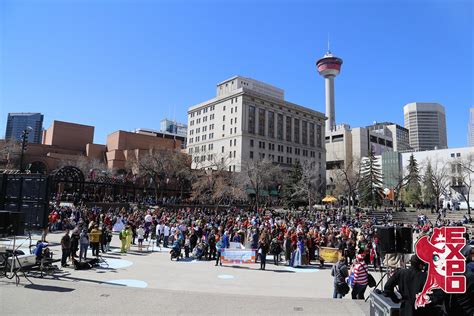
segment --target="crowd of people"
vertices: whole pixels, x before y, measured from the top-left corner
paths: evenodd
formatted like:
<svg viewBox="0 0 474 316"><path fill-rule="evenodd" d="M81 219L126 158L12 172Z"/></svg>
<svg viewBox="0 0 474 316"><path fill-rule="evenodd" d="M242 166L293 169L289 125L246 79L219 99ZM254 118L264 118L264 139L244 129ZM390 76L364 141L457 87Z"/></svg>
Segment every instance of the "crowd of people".
<svg viewBox="0 0 474 316"><path fill-rule="evenodd" d="M79 261L86 259L88 246L92 248L94 256L98 256L100 251L105 252L110 251L110 243L114 232L118 233L122 254L130 251L132 245L137 244L138 251L142 251L144 242L149 245L168 247L177 253L178 261L183 250L185 258L192 256L200 260L214 260L216 265L222 265L221 253L231 242L243 244L246 249L254 249L257 260L260 264L260 269L266 269L266 261L267 253L273 255L273 265L283 264L294 267L317 264L324 268L324 260L319 255L319 248L324 247L337 248L341 255L340 259L332 268L331 272L334 277L334 298L341 298L348 293L347 280L351 276L351 298L356 299L364 299L369 280L369 266L376 270L381 268L382 261L378 238L375 225L402 226L407 225L402 223L393 223L391 213L388 209L381 223L358 208L350 214L345 210L332 208L312 210L300 210L278 211L266 209L255 210L232 208L220 209L199 207L175 209L160 207L141 209L110 209L79 207L57 207L50 213L50 230L70 230L72 235L67 231L62 242L64 250L62 264L67 265L67 258L73 260L79 251ZM425 217L421 216L416 224L411 224L415 238L430 233L433 226ZM441 221L436 224L446 224ZM461 223L448 223L452 225Z"/></svg>

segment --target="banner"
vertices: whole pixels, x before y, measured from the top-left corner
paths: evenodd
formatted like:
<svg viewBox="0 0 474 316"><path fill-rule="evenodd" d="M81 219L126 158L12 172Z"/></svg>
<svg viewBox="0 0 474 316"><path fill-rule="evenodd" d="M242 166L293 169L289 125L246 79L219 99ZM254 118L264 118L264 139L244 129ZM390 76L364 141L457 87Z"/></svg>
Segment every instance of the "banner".
<svg viewBox="0 0 474 316"><path fill-rule="evenodd" d="M321 247L320 246L319 255L325 262L326 263L336 263L339 259L340 253L337 248Z"/></svg>
<svg viewBox="0 0 474 316"><path fill-rule="evenodd" d="M221 253L221 259L223 263L235 263L240 264L251 263L255 263L255 250L244 250L246 249L240 250L225 248Z"/></svg>

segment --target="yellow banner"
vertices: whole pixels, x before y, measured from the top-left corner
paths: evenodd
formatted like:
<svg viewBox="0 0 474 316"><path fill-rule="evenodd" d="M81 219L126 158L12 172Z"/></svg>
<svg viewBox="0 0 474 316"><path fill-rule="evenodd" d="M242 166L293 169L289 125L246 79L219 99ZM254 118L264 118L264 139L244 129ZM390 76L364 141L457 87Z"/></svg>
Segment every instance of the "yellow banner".
<svg viewBox="0 0 474 316"><path fill-rule="evenodd" d="M326 263L336 263L339 259L340 253L337 248L321 247L320 246L319 255Z"/></svg>

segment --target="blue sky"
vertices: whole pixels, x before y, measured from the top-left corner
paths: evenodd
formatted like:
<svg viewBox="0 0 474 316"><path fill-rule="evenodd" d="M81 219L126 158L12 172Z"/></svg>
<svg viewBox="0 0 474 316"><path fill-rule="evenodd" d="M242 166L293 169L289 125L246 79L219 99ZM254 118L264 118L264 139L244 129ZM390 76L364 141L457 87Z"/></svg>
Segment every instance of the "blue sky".
<svg viewBox="0 0 474 316"><path fill-rule="evenodd" d="M449 147L466 146L468 110L473 105L473 5L471 0L353 1L179 1L103 0L37 1L1 0L0 7L0 136L4 131L8 112L37 111L45 114L45 128L55 119L96 126L95 142L104 143L107 135L118 129L129 130L140 127L159 129L159 120L167 116L185 122L187 108L214 96L216 83L237 74L257 79L284 88L287 100L324 112L324 80L316 72L315 61L325 53L329 33L332 51L344 60L342 72L336 79L336 123L348 123L354 127L367 125L375 121L392 121L403 125L403 105L410 102L438 102L446 106Z"/></svg>

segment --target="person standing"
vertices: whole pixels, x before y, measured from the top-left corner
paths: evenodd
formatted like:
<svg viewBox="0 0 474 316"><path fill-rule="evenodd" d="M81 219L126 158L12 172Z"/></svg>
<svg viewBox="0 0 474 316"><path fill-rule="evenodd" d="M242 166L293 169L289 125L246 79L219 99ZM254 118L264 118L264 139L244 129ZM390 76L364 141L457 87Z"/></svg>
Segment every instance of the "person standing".
<svg viewBox="0 0 474 316"><path fill-rule="evenodd" d="M351 269L351 273L354 272L354 283L351 295L352 295L352 299L364 299L364 294L367 287L368 281L368 267L365 261L365 254L358 254L356 257L356 261Z"/></svg>
<svg viewBox="0 0 474 316"><path fill-rule="evenodd" d="M127 235L127 231L125 225L120 232L119 234L119 238L121 242L121 253L126 253L127 251L126 252Z"/></svg>
<svg viewBox="0 0 474 316"><path fill-rule="evenodd" d="M85 261L87 256L87 251L90 243L89 239L89 235L87 229L88 228L83 228L81 233L80 236L80 248L79 261L81 262L83 257Z"/></svg>
<svg viewBox="0 0 474 316"><path fill-rule="evenodd" d="M69 230L66 230L66 232L64 236L62 237L61 242L62 254L61 265L62 267L66 267L68 266L67 262L67 258L70 256L71 244L71 238L69 234Z"/></svg>
<svg viewBox="0 0 474 316"><path fill-rule="evenodd" d="M92 255L96 257L100 256L99 255L99 248L101 235L101 231L98 229L98 225L96 224L95 224L92 229L90 233L90 243L92 250Z"/></svg>
<svg viewBox="0 0 474 316"><path fill-rule="evenodd" d="M163 247L167 248L168 246L168 242L170 234L170 228L166 222L163 226Z"/></svg>
<svg viewBox="0 0 474 316"><path fill-rule="evenodd" d="M338 262L334 265L331 271L331 276L335 277L334 278L334 287L333 298L335 298L342 299L347 293L349 288L345 280L348 276L348 269L346 263L346 257L342 256L341 257ZM344 288L347 288L347 291L344 291Z"/></svg>
<svg viewBox="0 0 474 316"><path fill-rule="evenodd" d="M265 270L266 262L266 256L268 251L269 243L268 241L269 237L268 237L266 229L264 229L261 235L259 240L259 244L260 262L260 268L261 270Z"/></svg>
<svg viewBox="0 0 474 316"><path fill-rule="evenodd" d="M397 269L393 275L388 280L384 287L384 295L389 297L393 300L398 300L394 293L394 289L397 285L402 298L400 308L400 314L408 316L417 315L435 315L437 314L433 307L429 305L415 310L415 304L416 294L421 292L427 277L427 273L423 272L424 262L419 259L416 255L413 255L410 260L410 268L402 269Z"/></svg>
<svg viewBox="0 0 474 316"><path fill-rule="evenodd" d="M71 261L73 261L73 259L77 257L77 252L79 248L79 241L80 237L79 232L77 228L76 228L72 231L71 238L71 249L70 253Z"/></svg>
<svg viewBox="0 0 474 316"><path fill-rule="evenodd" d="M136 231L137 236L138 240L138 250L141 252L143 249L143 243L144 239L145 231L142 225L140 225L138 229Z"/></svg>
<svg viewBox="0 0 474 316"><path fill-rule="evenodd" d="M215 265L216 267L219 263L221 267L222 265L221 256L221 252L224 247L223 246L223 242L221 237L220 239L218 235L216 235L216 239L219 238L217 242L216 243L216 261Z"/></svg>
<svg viewBox="0 0 474 316"><path fill-rule="evenodd" d="M131 246L133 237L133 233L132 229L130 225L127 225L126 244L126 248L127 252L130 251Z"/></svg>

